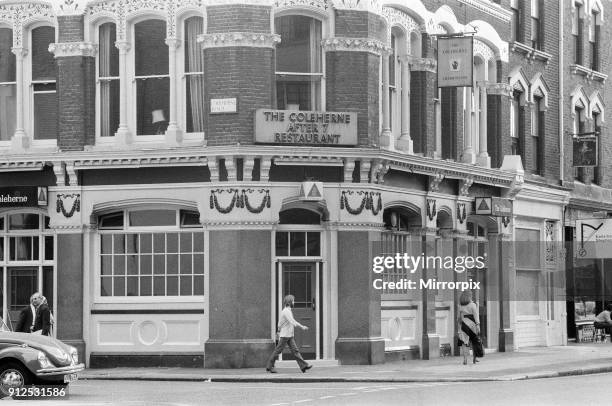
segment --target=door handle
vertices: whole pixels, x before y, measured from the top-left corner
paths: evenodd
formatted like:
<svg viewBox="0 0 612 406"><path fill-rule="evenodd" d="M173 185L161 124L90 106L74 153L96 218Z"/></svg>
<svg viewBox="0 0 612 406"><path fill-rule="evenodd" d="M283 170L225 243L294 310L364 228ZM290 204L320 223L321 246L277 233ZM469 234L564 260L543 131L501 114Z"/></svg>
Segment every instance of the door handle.
<svg viewBox="0 0 612 406"><path fill-rule="evenodd" d="M316 310L315 298L312 298L311 301L311 308L313 311L317 311Z"/></svg>

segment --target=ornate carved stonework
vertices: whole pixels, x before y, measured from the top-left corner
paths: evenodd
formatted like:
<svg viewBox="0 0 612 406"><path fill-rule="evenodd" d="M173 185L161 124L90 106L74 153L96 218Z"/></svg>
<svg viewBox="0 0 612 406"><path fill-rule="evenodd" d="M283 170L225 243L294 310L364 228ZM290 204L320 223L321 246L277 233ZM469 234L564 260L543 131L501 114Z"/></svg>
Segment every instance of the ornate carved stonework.
<svg viewBox="0 0 612 406"><path fill-rule="evenodd" d="M330 1L326 0L275 0L275 9L296 8L305 8L314 9L322 11L326 11L331 8Z"/></svg>
<svg viewBox="0 0 612 406"><path fill-rule="evenodd" d="M482 12L499 19L506 23L510 23L512 17L512 13L499 5L494 3L489 0L458 0L459 2L470 6Z"/></svg>
<svg viewBox="0 0 612 406"><path fill-rule="evenodd" d="M444 180L445 176L444 174L440 172L436 172L433 176L429 176L429 190L432 192L437 192L439 189L440 183Z"/></svg>
<svg viewBox="0 0 612 406"><path fill-rule="evenodd" d="M90 43L82 42L72 42L70 43L53 43L49 45L49 51L55 55L55 58L63 57L78 56L85 56L92 57L96 55L98 50L98 45Z"/></svg>
<svg viewBox="0 0 612 406"><path fill-rule="evenodd" d="M437 214L436 200L434 199L427 199L427 215L430 221L433 221Z"/></svg>
<svg viewBox="0 0 612 406"><path fill-rule="evenodd" d="M333 8L339 10L356 10L369 11L373 13L380 14L382 10L382 6L380 0L333 0Z"/></svg>
<svg viewBox="0 0 612 406"><path fill-rule="evenodd" d="M382 15L386 18L388 23L387 36L387 45L391 44L391 28L394 26L399 26L405 29L408 34L413 33L417 33L420 37L420 33L425 30L425 27L421 27L413 18L406 13L402 11L392 7L383 7L382 11ZM408 47L410 47L410 41L408 41ZM410 54L410 48L409 51Z"/></svg>
<svg viewBox="0 0 612 406"><path fill-rule="evenodd" d="M13 3L0 5L0 21L12 26L13 30L13 46L20 49L23 45L23 41L22 34L25 26L33 21L55 19L55 15L51 5L40 3L33 3L17 2Z"/></svg>
<svg viewBox="0 0 612 406"><path fill-rule="evenodd" d="M510 97L512 97L513 88L510 84L506 83L494 83L488 82L487 85L487 94L492 95L500 95Z"/></svg>
<svg viewBox="0 0 612 406"><path fill-rule="evenodd" d="M489 60L494 58L495 56L494 51L487 45L484 42L474 38L473 43L473 51L474 55L480 55L485 61L489 61Z"/></svg>
<svg viewBox="0 0 612 406"><path fill-rule="evenodd" d="M435 73L437 72L437 61L432 58L423 58L411 57L410 59L411 71L423 71Z"/></svg>
<svg viewBox="0 0 612 406"><path fill-rule="evenodd" d="M322 42L323 49L327 51L342 51L363 52L367 52L379 55L391 52L389 47L377 40L368 38L357 38L335 37L333 38L324 39Z"/></svg>
<svg viewBox="0 0 612 406"><path fill-rule="evenodd" d="M466 205L465 203L457 203L457 219L459 220L460 224L463 224L465 221L467 216Z"/></svg>
<svg viewBox="0 0 612 406"><path fill-rule="evenodd" d="M57 213L61 213L65 218L71 218L75 213L80 212L80 193L72 193L70 194L57 194L56 209Z"/></svg>
<svg viewBox="0 0 612 406"><path fill-rule="evenodd" d="M203 49L211 48L234 47L255 47L274 48L281 40L280 36L276 34L241 32L232 32L228 33L203 34L198 36L198 42L201 43Z"/></svg>
<svg viewBox="0 0 612 406"><path fill-rule="evenodd" d="M461 180L460 183L459 195L462 196L468 196L469 192L469 189L472 185L474 181L473 177L469 177Z"/></svg>

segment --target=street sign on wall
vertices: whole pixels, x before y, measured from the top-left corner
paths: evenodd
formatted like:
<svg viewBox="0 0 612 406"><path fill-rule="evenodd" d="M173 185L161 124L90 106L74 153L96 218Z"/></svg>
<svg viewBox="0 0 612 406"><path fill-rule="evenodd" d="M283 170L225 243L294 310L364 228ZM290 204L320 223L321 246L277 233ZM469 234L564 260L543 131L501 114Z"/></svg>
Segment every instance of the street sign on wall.
<svg viewBox="0 0 612 406"><path fill-rule="evenodd" d="M47 206L48 202L48 194L47 187L25 186L18 187L0 187L0 207L30 207Z"/></svg>
<svg viewBox="0 0 612 406"><path fill-rule="evenodd" d="M585 219L583 220L576 220L576 250L575 254L576 258L612 258L612 219Z"/></svg>
<svg viewBox="0 0 612 406"><path fill-rule="evenodd" d="M437 73L438 87L469 87L473 86L473 37L468 36L464 37L438 37L438 49Z"/></svg>

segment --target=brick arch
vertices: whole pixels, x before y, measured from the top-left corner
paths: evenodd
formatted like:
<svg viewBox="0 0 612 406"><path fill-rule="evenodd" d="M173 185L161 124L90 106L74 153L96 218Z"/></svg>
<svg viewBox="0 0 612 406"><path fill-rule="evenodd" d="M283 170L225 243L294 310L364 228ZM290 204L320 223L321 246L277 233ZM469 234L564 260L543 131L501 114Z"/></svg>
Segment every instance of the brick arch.
<svg viewBox="0 0 612 406"><path fill-rule="evenodd" d="M604 104L599 91L594 91L589 98L590 102L588 107L589 113L588 113L590 117L593 117L593 112L599 111L602 124L605 120L605 104Z"/></svg>
<svg viewBox="0 0 612 406"><path fill-rule="evenodd" d="M383 7L383 17L386 23L386 36L387 46L390 46L391 42L391 32L394 27L399 27L405 36L406 42L406 48L405 52L408 54L412 54L411 43L411 36L414 34L418 35L420 41L421 35L420 33L421 27L410 15L403 11L392 7Z"/></svg>
<svg viewBox="0 0 612 406"><path fill-rule="evenodd" d="M521 67L516 67L509 75L509 84L514 88L519 88L523 91L520 98L520 102L523 106L530 100L528 90L529 92L529 82Z"/></svg>
<svg viewBox="0 0 612 406"><path fill-rule="evenodd" d="M545 80L541 72L539 72L532 78L529 95L531 101L535 101L535 93L539 90L543 94L544 104L544 108L548 110L549 104L549 99L548 94L549 96L550 89Z"/></svg>
<svg viewBox="0 0 612 406"><path fill-rule="evenodd" d="M579 103L583 105L586 113L585 118L591 118L591 112L589 108L590 103L588 98L582 86L577 86L571 94L571 113L572 117L575 117L575 111L576 107Z"/></svg>

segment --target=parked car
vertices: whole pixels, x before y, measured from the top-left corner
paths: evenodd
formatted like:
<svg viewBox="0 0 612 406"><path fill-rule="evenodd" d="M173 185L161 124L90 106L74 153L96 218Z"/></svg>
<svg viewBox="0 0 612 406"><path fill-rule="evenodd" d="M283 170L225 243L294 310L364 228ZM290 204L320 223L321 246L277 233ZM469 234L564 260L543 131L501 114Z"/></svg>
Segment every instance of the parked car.
<svg viewBox="0 0 612 406"><path fill-rule="evenodd" d="M9 396L9 388L19 388L30 385L60 385L64 386L78 379L77 372L84 370L84 364L78 362L78 352L75 348L51 337L34 334L12 332L0 317L0 397Z"/></svg>

